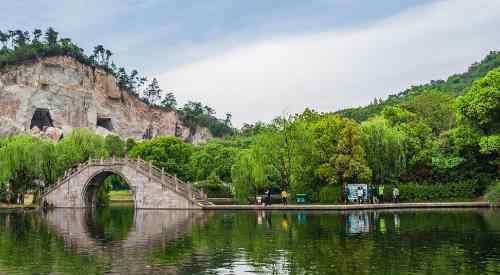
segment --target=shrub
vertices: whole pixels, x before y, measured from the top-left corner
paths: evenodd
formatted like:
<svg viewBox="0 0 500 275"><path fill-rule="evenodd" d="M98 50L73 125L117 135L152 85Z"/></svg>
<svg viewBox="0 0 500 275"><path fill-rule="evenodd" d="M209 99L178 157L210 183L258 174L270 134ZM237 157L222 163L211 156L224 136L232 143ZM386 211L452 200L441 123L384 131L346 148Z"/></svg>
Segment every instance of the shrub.
<svg viewBox="0 0 500 275"><path fill-rule="evenodd" d="M341 195L342 190L341 185L328 185L321 188L319 194L319 201L322 203L338 203L342 202L342 193Z"/></svg>
<svg viewBox="0 0 500 275"><path fill-rule="evenodd" d="M438 201L449 200L470 199L478 197L480 195L482 188L481 184L474 180L463 180L465 181L444 183L429 184L407 183L397 185L400 192L400 201ZM394 186L386 186L384 195L386 200L392 199L392 191Z"/></svg>

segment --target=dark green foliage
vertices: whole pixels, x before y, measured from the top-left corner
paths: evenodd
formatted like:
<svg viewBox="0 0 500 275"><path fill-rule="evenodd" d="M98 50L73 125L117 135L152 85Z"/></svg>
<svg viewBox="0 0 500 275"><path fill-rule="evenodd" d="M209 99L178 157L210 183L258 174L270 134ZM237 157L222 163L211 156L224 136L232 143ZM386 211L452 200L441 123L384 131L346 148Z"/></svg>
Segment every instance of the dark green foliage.
<svg viewBox="0 0 500 275"><path fill-rule="evenodd" d="M169 110L176 110L177 104L177 102L175 96L172 92L168 92L163 98L160 104L160 106Z"/></svg>
<svg viewBox="0 0 500 275"><path fill-rule="evenodd" d="M322 203L342 203L342 186L340 185L328 185L321 188L319 194L319 201Z"/></svg>
<svg viewBox="0 0 500 275"><path fill-rule="evenodd" d="M201 181L210 178L211 176L215 176L224 182L231 182L231 167L234 165L239 149L228 142L217 140L211 140L206 144L195 149L191 157L190 163L191 169L191 179L194 181Z"/></svg>
<svg viewBox="0 0 500 275"><path fill-rule="evenodd" d="M128 138L125 143L125 150L127 154L134 148L132 147L135 147L137 143L136 143L135 139L131 138Z"/></svg>
<svg viewBox="0 0 500 275"><path fill-rule="evenodd" d="M121 139L119 136L113 135L109 135L105 137L105 145L106 149L111 157L122 158L125 154L125 144Z"/></svg>
<svg viewBox="0 0 500 275"><path fill-rule="evenodd" d="M160 137L137 144L129 153L129 157L134 158L141 158L147 161L152 161L153 165L161 168L165 168L165 172L175 175L181 179L187 181L190 179L190 169L189 165L191 156L193 152L193 145L185 143L181 140L175 137Z"/></svg>
<svg viewBox="0 0 500 275"><path fill-rule="evenodd" d="M432 184L421 184L413 182L402 184L398 184L397 186L400 192L400 200L407 202L432 201L443 201L471 199L477 198L479 196L484 192L484 185L474 180L463 180L465 181ZM392 190L393 186L387 185L385 187L385 198L387 200L392 198Z"/></svg>

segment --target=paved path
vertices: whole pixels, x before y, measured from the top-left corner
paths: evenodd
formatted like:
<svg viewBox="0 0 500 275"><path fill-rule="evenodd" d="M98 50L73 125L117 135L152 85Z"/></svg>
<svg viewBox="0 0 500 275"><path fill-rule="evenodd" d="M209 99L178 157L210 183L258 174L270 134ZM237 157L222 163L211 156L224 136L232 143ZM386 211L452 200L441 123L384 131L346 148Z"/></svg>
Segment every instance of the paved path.
<svg viewBox="0 0 500 275"><path fill-rule="evenodd" d="M312 205L308 204L300 205L283 205L275 204L270 206L252 205L212 205L204 206L203 209L210 210L361 210L384 209L396 209L419 208L475 208L481 207L483 208L490 207L492 206L487 202L427 202L425 203L398 203L370 204L360 204L338 205Z"/></svg>

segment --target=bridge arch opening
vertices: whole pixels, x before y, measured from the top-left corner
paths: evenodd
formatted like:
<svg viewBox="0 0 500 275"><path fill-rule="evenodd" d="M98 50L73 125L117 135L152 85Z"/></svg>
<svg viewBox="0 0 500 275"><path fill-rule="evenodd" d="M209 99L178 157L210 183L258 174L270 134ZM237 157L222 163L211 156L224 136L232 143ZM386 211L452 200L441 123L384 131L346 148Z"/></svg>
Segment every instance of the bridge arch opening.
<svg viewBox="0 0 500 275"><path fill-rule="evenodd" d="M90 177L83 190L83 199L86 207L93 207L108 206L112 203L118 202L121 203L130 203L135 205L134 195L134 191L129 184L125 176L118 172L110 170L103 170Z"/></svg>

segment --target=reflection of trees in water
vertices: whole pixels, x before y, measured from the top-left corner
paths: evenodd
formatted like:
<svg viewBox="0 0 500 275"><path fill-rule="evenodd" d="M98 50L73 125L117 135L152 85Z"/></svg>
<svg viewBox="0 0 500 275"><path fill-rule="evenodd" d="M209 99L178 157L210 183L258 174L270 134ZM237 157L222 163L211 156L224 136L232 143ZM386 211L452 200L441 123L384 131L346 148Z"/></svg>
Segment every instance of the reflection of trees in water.
<svg viewBox="0 0 500 275"><path fill-rule="evenodd" d="M466 274L499 270L498 234L490 233L498 229L499 212L483 211L368 211L339 213L335 212L213 212L209 213L197 211L152 211L114 210L92 213L67 209L59 209L49 213L43 218L36 213L24 214L0 214L0 272L24 269L22 273L43 272L81 273L84 265L86 273L123 272L134 273L193 274L241 268L238 264L244 264L244 270L284 274L381 273L389 274L401 272L420 274L426 274L429 270L442 274L454 269ZM349 214L369 216L369 232L349 234L348 220Z"/></svg>
<svg viewBox="0 0 500 275"><path fill-rule="evenodd" d="M185 250L182 254L192 258L200 257L199 251L203 251L203 261L198 262L198 270L215 269L234 266L233 262L245 260L250 265L249 270L270 272L272 267L283 266L287 269L287 273L330 274L334 271L339 274L366 274L378 271L386 274L409 271L425 275L430 265L441 271L450 270L449 262L455 263L456 270L464 270L468 273L485 271L484 259L488 256L498 259L500 255L497 251L498 238L493 234L480 234L491 230L485 224L485 220L480 211L444 211L394 212L388 211L353 213L357 215L368 215L370 231L354 235L348 234L346 223L349 213L306 213L294 212L272 212L218 213L211 218L203 230L193 230L190 238L178 243L180 247L195 247L198 254Z"/></svg>
<svg viewBox="0 0 500 275"><path fill-rule="evenodd" d="M29 274L39 273L46 274L56 270L62 273L81 273L83 265L89 274L96 274L103 273L104 271L102 262L97 255L87 255L83 258L80 254L68 253L68 249L71 249L71 245L66 242L65 238L56 231L55 232L38 213L34 212L26 213L23 212L19 213L0 213L0 273L10 274L15 272ZM96 263L91 265L88 263Z"/></svg>
<svg viewBox="0 0 500 275"><path fill-rule="evenodd" d="M128 233L132 229L134 220L134 209L129 206L113 206L115 207L92 208L85 212L86 216L86 226L91 238L99 240L105 243L114 241L127 239Z"/></svg>

